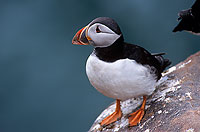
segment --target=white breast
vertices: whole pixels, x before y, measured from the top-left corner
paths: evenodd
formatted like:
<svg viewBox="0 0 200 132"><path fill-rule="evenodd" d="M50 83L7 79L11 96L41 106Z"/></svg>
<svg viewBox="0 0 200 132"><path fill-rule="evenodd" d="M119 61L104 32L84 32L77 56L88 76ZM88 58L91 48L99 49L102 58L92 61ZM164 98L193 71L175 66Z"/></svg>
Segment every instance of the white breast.
<svg viewBox="0 0 200 132"><path fill-rule="evenodd" d="M150 74L150 69L140 64L136 63L136 61L127 59L121 59L117 61L113 62L110 63L99 60L95 55L90 55L87 61L86 66L86 72L90 82L97 90L106 96L116 99L124 100L135 97L143 95L148 95L152 93L155 89L156 80L154 76L155 75Z"/></svg>

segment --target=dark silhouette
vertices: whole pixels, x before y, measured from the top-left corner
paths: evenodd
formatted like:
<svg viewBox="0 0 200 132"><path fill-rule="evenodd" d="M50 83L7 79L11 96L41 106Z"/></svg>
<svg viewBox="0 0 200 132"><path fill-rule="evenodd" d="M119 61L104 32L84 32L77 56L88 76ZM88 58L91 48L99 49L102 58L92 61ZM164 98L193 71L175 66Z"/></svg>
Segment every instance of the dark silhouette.
<svg viewBox="0 0 200 132"><path fill-rule="evenodd" d="M179 24L174 28L173 32L181 31L185 30L186 31L192 32L192 33L196 34L200 33L200 0L196 0L196 1L190 9L180 11L178 15L179 15L178 21L179 20L181 20Z"/></svg>

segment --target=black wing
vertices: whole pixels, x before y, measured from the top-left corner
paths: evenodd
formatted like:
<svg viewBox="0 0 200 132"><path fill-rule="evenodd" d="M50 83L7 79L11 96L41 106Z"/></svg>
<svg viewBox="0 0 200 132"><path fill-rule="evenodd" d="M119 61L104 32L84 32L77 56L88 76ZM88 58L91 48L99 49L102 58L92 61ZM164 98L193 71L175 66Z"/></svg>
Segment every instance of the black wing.
<svg viewBox="0 0 200 132"><path fill-rule="evenodd" d="M157 79L159 80L161 76L161 73L164 71L166 67L170 65L172 63L167 59L165 59L161 56L165 54L166 53L158 53L152 54L148 52L148 51L143 48L139 46L130 44L126 44L125 46L126 54L125 53L126 58L133 59L137 62L143 65L149 65L155 73L157 75Z"/></svg>
<svg viewBox="0 0 200 132"><path fill-rule="evenodd" d="M115 43L108 47L96 47L93 52L99 59L104 61L110 63L114 62L120 59L126 59L126 58L134 60L138 63L143 65L147 65L150 66L152 72L156 74L157 75L157 79L160 79L161 75L161 74L167 66L168 66L172 63L167 59L165 59L161 56L165 53L150 54L148 51L141 47L136 45L130 44L123 42L123 37L120 37Z"/></svg>
<svg viewBox="0 0 200 132"><path fill-rule="evenodd" d="M185 30L186 31L190 31L195 34L200 33L200 0L196 0L196 1L190 9L180 11L178 20L181 20L177 26L173 29L173 32L181 31Z"/></svg>

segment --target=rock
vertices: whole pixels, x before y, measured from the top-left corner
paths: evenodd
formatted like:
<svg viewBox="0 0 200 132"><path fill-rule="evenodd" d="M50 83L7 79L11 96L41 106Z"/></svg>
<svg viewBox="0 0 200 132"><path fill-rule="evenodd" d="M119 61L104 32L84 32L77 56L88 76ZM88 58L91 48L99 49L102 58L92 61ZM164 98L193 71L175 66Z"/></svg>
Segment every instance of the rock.
<svg viewBox="0 0 200 132"><path fill-rule="evenodd" d="M148 97L146 108L146 112L144 117L140 123L136 126L132 127L128 127L128 120L127 115L132 112L136 111L136 108L138 108L142 102L142 98L131 99L121 102L121 106L123 114L123 117L118 121L105 127L100 126L99 124L102 120L104 118L112 113L115 109L115 103L112 104L106 109L101 113L92 126L89 131L92 132L101 132L99 131L108 132L117 132L115 131L124 132L200 132L200 51L188 58L184 61L172 67L165 72L162 77L159 81L155 91L152 95Z"/></svg>

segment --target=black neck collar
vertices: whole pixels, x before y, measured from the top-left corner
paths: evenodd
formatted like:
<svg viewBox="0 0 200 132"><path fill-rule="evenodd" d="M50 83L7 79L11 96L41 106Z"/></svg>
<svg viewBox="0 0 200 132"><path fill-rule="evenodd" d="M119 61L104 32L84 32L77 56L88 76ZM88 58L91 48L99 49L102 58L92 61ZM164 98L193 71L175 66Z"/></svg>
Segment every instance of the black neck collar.
<svg viewBox="0 0 200 132"><path fill-rule="evenodd" d="M122 55L123 57L124 41L123 36L120 37L120 38L116 40L113 44L107 47L97 47L95 48L93 53L101 60L108 62L113 62L119 59L121 59Z"/></svg>

